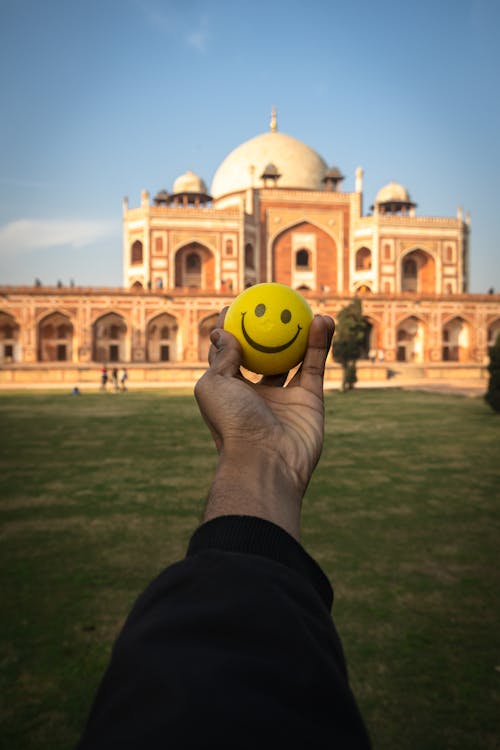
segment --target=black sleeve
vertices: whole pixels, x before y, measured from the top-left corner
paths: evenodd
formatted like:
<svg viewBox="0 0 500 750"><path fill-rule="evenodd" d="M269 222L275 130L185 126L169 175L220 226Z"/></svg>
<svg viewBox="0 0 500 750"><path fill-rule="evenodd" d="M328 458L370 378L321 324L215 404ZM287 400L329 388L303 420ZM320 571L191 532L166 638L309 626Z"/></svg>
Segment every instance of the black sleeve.
<svg viewBox="0 0 500 750"><path fill-rule="evenodd" d="M366 749L371 745L349 686L342 648L329 612L334 598L330 584L315 562L293 538L276 525L255 517L227 516L205 523L193 534L186 558L163 571L137 601L113 649L111 660L100 686L78 750L123 749L151 750L206 748L240 750L284 747Z"/></svg>

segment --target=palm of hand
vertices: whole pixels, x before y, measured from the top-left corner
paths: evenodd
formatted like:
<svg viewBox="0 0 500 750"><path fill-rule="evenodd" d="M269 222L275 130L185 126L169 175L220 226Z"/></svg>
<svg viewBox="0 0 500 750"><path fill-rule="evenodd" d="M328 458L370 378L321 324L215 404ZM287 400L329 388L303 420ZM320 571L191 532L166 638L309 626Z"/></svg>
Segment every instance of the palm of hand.
<svg viewBox="0 0 500 750"><path fill-rule="evenodd" d="M286 388L258 383L254 384L240 377L230 379L224 378L219 392L224 394L224 409L216 409L217 418L209 423L219 452L225 450L236 453L252 450L262 454L277 454L284 467L297 476L301 484L306 483L318 461L321 451L323 436L323 403L321 398L300 385L300 373Z"/></svg>

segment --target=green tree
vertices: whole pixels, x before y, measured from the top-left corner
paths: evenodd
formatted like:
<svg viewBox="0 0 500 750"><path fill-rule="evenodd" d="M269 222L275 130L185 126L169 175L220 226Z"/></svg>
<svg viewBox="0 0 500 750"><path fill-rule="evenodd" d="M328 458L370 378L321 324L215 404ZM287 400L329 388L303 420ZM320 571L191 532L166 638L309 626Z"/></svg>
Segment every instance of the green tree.
<svg viewBox="0 0 500 750"><path fill-rule="evenodd" d="M495 412L500 412L500 334L498 334L495 344L489 348L490 361L488 366L488 370L490 374L488 389L484 397L486 401Z"/></svg>
<svg viewBox="0 0 500 750"><path fill-rule="evenodd" d="M356 362L360 357L363 349L366 333L367 323L363 318L361 300L356 298L341 310L337 317L335 335L333 341L333 359L341 364L343 370L342 391L351 390L357 381Z"/></svg>

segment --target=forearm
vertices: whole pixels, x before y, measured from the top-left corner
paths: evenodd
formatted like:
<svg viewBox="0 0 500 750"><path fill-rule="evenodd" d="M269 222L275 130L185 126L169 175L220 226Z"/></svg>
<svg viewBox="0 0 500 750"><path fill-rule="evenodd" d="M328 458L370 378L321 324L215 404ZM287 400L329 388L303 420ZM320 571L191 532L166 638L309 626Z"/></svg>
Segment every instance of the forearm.
<svg viewBox="0 0 500 750"><path fill-rule="evenodd" d="M303 490L293 471L282 462L277 455L267 452L263 456L257 449L251 457L247 448L247 454L239 460L234 455L230 456L222 452L212 485L208 495L204 519L208 521L220 516L235 515L255 516L271 522L282 528L298 541L300 536L300 518Z"/></svg>

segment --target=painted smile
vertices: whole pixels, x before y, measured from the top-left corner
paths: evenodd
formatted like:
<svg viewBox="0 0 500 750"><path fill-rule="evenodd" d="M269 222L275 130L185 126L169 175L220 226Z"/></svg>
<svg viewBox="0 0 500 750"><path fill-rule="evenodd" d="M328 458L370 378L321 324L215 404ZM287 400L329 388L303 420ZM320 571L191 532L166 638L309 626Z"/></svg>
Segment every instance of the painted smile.
<svg viewBox="0 0 500 750"><path fill-rule="evenodd" d="M255 349L260 352L268 354L273 354L281 352L287 349L294 343L302 329L301 325L297 325L297 330L294 336L289 341L282 345L276 346L267 346L260 344L250 337L245 327L245 318L246 312L241 312L242 317L241 326L243 335L248 344Z"/></svg>

